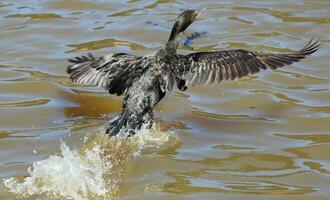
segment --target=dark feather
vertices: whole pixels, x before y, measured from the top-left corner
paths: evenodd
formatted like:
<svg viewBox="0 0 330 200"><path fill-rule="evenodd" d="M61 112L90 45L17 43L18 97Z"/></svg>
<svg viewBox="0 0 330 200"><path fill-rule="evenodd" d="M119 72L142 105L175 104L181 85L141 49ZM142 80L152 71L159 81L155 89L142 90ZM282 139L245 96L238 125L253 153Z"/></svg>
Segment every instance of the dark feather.
<svg viewBox="0 0 330 200"><path fill-rule="evenodd" d="M88 54L87 56L77 57L74 59L69 59L69 62L74 63L67 68L67 72L70 76L70 79L74 82L82 84L93 85L104 88L108 90L110 94L114 94L121 95L127 88L131 83L135 76L141 75L138 72L142 70L144 66L140 64L141 60L145 60L145 57L139 57L122 53L118 53L120 54L107 55L99 58L95 58L92 54Z"/></svg>
<svg viewBox="0 0 330 200"><path fill-rule="evenodd" d="M181 55L176 63L171 67L176 68L179 66L184 66L186 67L181 67L182 71L176 70L176 76L181 79L183 79L194 86L195 85L211 84L216 81L219 83L224 80L233 80L237 78L240 78L249 74L254 74L260 71L268 68L272 69L276 69L296 62L317 51L320 46L319 42L310 40L301 50L288 53L276 54L268 54L248 51L240 49L235 50L208 52L199 52L186 55Z"/></svg>

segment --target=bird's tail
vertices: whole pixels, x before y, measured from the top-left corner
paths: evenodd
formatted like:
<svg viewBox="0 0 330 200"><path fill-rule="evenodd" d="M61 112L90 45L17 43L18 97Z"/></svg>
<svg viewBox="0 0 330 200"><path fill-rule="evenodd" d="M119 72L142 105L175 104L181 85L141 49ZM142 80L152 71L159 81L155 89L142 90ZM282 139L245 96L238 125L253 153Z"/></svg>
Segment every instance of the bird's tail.
<svg viewBox="0 0 330 200"><path fill-rule="evenodd" d="M131 136L135 134L135 131L142 130L140 129L144 128L148 129L151 128L153 124L153 120L152 113L147 112L143 115L138 115L125 111L124 111L121 116L118 117L114 120L110 122L108 127L106 131L106 134L110 134L111 136L115 136L119 134L119 133L123 133L128 136Z"/></svg>
<svg viewBox="0 0 330 200"><path fill-rule="evenodd" d="M257 58L263 63L272 69L276 69L282 67L286 65L289 65L295 62L297 62L309 55L310 55L318 50L321 44L320 44L318 40L314 42L312 38L301 50L288 53L272 54L267 54L259 53L257 54Z"/></svg>
<svg viewBox="0 0 330 200"><path fill-rule="evenodd" d="M106 130L106 134L108 134L112 136L116 136L117 135L121 132L128 132L128 135L133 135L135 134L134 130L132 130L128 131L126 128L128 124L128 119L122 116L117 117L117 118L110 122Z"/></svg>

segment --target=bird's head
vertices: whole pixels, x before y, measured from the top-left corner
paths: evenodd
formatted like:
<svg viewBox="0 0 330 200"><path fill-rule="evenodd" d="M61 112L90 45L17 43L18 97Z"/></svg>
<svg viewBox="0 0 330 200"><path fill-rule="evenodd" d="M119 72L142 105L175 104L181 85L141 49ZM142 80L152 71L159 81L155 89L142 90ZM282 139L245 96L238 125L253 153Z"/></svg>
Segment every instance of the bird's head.
<svg viewBox="0 0 330 200"><path fill-rule="evenodd" d="M205 10L205 8L201 9L195 10L186 10L181 13L178 17L176 21L173 26L169 40L170 41L174 41L179 34L185 31L188 27L190 25L200 16L201 12Z"/></svg>

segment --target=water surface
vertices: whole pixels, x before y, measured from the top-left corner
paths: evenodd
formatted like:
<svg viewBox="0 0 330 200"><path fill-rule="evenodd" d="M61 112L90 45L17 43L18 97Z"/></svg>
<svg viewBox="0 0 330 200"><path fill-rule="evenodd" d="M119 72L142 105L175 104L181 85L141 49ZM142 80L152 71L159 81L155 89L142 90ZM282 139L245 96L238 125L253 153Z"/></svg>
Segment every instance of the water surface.
<svg viewBox="0 0 330 200"><path fill-rule="evenodd" d="M307 199L324 200L330 197L330 68L329 64L330 40L330 4L329 0L235 1L186 1L166 0L144 1L137 0L125 1L80 0L34 1L0 0L0 179L0 199L182 199L261 199L280 200ZM140 55L151 54L166 43L169 33L169 28L182 9L195 8L207 8L202 18L191 26L186 33L208 32L188 46L181 49L181 53L238 48L271 52L286 52L300 48L312 37L322 40L322 49L301 62L273 72L267 71L236 81L210 86L190 88L184 93L177 91L170 93L156 108L157 127L151 132L144 131L137 137L129 139L109 139L102 134L109 118L116 116L121 110L121 97L110 96L105 92L92 87L83 87L70 82L66 74L67 59L90 52L99 57L107 53L124 52Z"/></svg>

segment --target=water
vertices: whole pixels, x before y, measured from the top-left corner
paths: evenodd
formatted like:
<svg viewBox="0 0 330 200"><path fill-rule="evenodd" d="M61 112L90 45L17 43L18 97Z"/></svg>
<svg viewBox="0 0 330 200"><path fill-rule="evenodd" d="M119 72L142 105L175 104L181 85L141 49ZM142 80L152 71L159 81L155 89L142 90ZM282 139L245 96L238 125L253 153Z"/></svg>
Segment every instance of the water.
<svg viewBox="0 0 330 200"><path fill-rule="evenodd" d="M330 193L330 100L330 74L328 56L330 49L330 3L326 0L241 1L153 1L94 1L88 0L58 1L12 1L0 0L0 166L0 199L229 199L272 199L276 200L299 199L329 199ZM102 134L108 119L117 115L121 109L121 97L109 96L106 92L90 87L83 87L70 82L65 72L68 58L91 52L95 55L118 52L125 52L141 55L151 54L164 45L169 34L169 28L182 9L207 7L202 18L190 27L186 34L207 33L181 49L181 53L237 48L273 52L285 52L302 47L312 37L320 39L323 47L319 51L301 62L274 72L264 72L236 81L210 86L190 88L184 93L177 91L171 93L155 108L158 127L151 131L143 131L138 136L128 139L111 139Z"/></svg>
<svg viewBox="0 0 330 200"><path fill-rule="evenodd" d="M158 149L163 145L170 142L175 144L175 135L172 135L168 132L163 132L156 129L152 131L146 130L139 131L139 134L132 138L121 137L115 139L111 139L105 134L103 128L95 138L89 141L85 138L83 147L79 150L71 150L63 141L60 146L61 151L60 155L53 155L44 160L34 162L32 167L28 169L29 175L22 181L13 178L5 179L3 183L11 192L25 198L30 197L39 197L56 199L61 197L69 199L112 199L119 190L119 184L126 175L130 165L134 159L140 156L142 152L152 149Z"/></svg>

